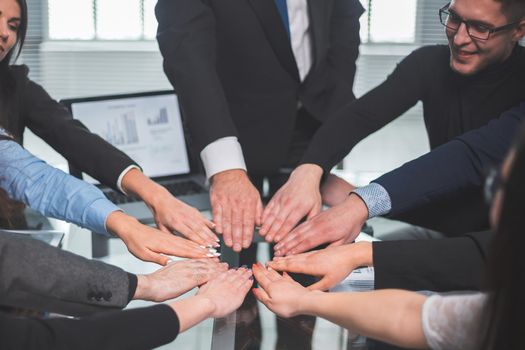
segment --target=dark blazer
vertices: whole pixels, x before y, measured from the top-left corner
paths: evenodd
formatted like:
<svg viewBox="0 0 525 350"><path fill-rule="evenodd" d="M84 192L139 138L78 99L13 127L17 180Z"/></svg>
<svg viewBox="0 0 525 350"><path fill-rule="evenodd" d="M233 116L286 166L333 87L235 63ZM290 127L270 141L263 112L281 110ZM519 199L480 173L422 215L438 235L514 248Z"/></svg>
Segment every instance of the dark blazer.
<svg viewBox="0 0 525 350"><path fill-rule="evenodd" d="M322 121L354 98L352 87L356 68L355 61L358 55L359 37L359 17L364 11L358 0L308 0L311 34L313 45L313 67L303 83L300 82L298 70L287 34L273 1L269 0L159 0L155 10L159 25L157 38L163 56L165 73L176 90L192 139L194 151L199 152L207 145L220 138L228 136L237 136L242 146L249 172L256 174L271 174L284 162L294 126L298 102L317 120Z"/></svg>
<svg viewBox="0 0 525 350"><path fill-rule="evenodd" d="M92 133L81 123L77 120L72 119L71 115L67 109L49 96L43 88L28 78L28 68L24 66L11 66L10 72L14 79L16 87L9 105L7 125L3 125L15 137L18 142L22 144L24 128L27 127L79 169L87 173L97 179L102 183L117 190L117 180L122 171L135 162L100 137Z"/></svg>
<svg viewBox="0 0 525 350"><path fill-rule="evenodd" d="M174 311L167 305L158 305L150 307L120 311L114 311L80 319L67 319L63 318L51 319L21 318L0 312L0 348L6 350L33 349L37 350L102 349L112 350L117 349L152 349L168 343L174 340L180 329L178 317Z"/></svg>
<svg viewBox="0 0 525 350"><path fill-rule="evenodd" d="M97 261L89 260L79 256L56 248L34 239L11 233L0 232L0 305L52 312L75 316L82 316L97 312L120 309L126 306L135 292L137 280L136 276L128 274L120 268Z"/></svg>
<svg viewBox="0 0 525 350"><path fill-rule="evenodd" d="M406 164L374 181L382 185L389 193L392 203L392 210L390 215L395 216L419 206L438 201L462 190L482 193L485 172L492 166L500 166L508 152L525 119L525 102L483 127L469 132L417 159ZM375 288L399 288L417 290L449 291L454 290L476 290L482 286L487 250L493 234L487 231L448 239L421 241L408 241L378 242L373 244L373 255L375 270ZM447 217L439 218L444 221L451 220Z"/></svg>

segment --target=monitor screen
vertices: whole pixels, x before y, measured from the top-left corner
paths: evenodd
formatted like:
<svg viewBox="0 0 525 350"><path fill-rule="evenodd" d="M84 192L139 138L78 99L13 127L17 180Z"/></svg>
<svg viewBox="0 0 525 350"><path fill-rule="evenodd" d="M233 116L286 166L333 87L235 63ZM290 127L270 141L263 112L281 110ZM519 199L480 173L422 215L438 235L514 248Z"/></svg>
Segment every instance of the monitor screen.
<svg viewBox="0 0 525 350"><path fill-rule="evenodd" d="M190 167L178 102L175 94L163 94L137 97L108 99L72 103L71 108L74 118L79 120L92 132L99 135L108 142L125 153L140 165L147 177L156 177L185 174L190 173ZM94 179L83 173L83 178L87 181L94 184L99 183Z"/></svg>

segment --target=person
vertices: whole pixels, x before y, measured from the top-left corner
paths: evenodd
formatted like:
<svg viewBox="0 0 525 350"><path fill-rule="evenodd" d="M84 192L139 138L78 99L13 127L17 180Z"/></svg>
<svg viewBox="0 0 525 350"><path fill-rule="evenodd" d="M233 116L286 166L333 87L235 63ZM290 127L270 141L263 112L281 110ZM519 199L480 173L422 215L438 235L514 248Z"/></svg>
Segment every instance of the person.
<svg viewBox="0 0 525 350"><path fill-rule="evenodd" d="M6 131L0 128L0 168L2 172L0 176L0 188L5 191L4 197L22 201L43 214L49 216L74 223L98 233L109 235L114 234L122 239L130 252L138 257L165 265L170 260L169 256L175 256L195 258L201 258L217 256L216 251L197 244L184 238L174 236L170 233L161 232L151 227L142 224L135 219L127 215L107 199L99 189L48 165L28 152L7 136ZM157 239L153 241L147 240L150 235L157 235ZM145 242L138 243L134 239L144 239ZM130 239L130 234L135 238Z"/></svg>
<svg viewBox="0 0 525 350"><path fill-rule="evenodd" d="M45 89L28 78L28 67L12 64L23 47L28 24L27 7L26 0L0 0L0 9L2 14L0 28L0 45L2 49L0 53L0 91L1 111L0 124L21 144L23 140L23 133L26 127L51 146L77 168L116 190L124 193L137 195L152 209L157 226L166 235L158 231L151 231L150 235L135 236L136 231L122 231L122 238L133 247L159 246L161 251L146 255L141 255L143 248L135 250L140 259L147 259L160 264L166 259L161 254L177 243L169 233L176 231L201 245L217 245L217 237L212 233L213 223L206 219L195 209L188 206L175 198L164 188L147 178L135 162L98 136L89 132L78 120L73 119L67 109L51 98ZM21 222L13 218L12 223Z"/></svg>
<svg viewBox="0 0 525 350"><path fill-rule="evenodd" d="M523 214L525 189L522 182L525 175L525 130L523 128L515 145L508 155L500 171L492 172L487 179L485 195L491 203L490 220L496 233L490 253L487 283L485 292L426 296L418 293L399 290L387 290L358 293L327 293L316 291L309 291L295 282L286 275L282 276L272 269L267 269L260 265L252 269L260 287L253 290L258 299L271 310L284 317L304 313L322 317L366 336L404 347L442 349L525 349L523 333L525 322L522 316L524 311L523 294L525 290L524 258L521 250L525 240L520 223Z"/></svg>
<svg viewBox="0 0 525 350"><path fill-rule="evenodd" d="M211 184L210 197L216 232L223 235L225 244L238 252L251 246L255 225L261 225L262 206L260 193L265 176L269 178L270 194L286 180L290 168L296 165L315 131L327 118L354 98L352 90L360 41L359 32L359 17L364 12L359 0L327 0L323 1L287 0L222 1L218 0L158 0L155 13L159 24L157 38L164 61L164 71L176 91L193 143L194 151L200 154L206 174Z"/></svg>
<svg viewBox="0 0 525 350"><path fill-rule="evenodd" d="M131 300L143 300L161 302L175 298L194 288L202 285L228 269L228 264L219 262L217 258L193 259L174 262L149 274L133 274L111 265L99 261L89 260L69 252L57 249L36 239L13 233L1 232L0 240L0 304L5 307L21 308L43 312L50 312L79 317L125 308Z"/></svg>
<svg viewBox="0 0 525 350"><path fill-rule="evenodd" d="M223 272L200 288L197 294L184 299L149 307L100 313L92 316L76 319L57 318L53 319L41 319L25 317L17 317L0 311L0 345L2 349L138 349L152 349L171 342L181 333L210 317L218 318L224 317L239 307L253 282L250 278L252 271L243 268Z"/></svg>
<svg viewBox="0 0 525 350"><path fill-rule="evenodd" d="M323 232L332 240L359 232L360 226L368 217L388 213L379 211L387 207L390 212L399 213L451 195L460 190L482 191L483 177L492 164L501 164L511 147L511 142L525 119L525 101L479 129L471 131L388 173L366 186L373 189L378 185L385 190L386 196L374 195L357 198L357 194L350 195L343 203L325 211L303 226L303 231L284 239L276 247L280 255L288 255L285 259L277 258L268 265L277 270L314 274L323 278L313 288L327 289L333 287L358 266L374 266L375 289L398 288L416 290L448 291L461 289L468 290L480 290L486 257L493 234L489 231L470 233L461 237L433 240L361 242L299 255L292 255L310 245L317 244L324 238L316 233ZM382 192L368 191L377 194ZM363 213L360 218L357 213Z"/></svg>
<svg viewBox="0 0 525 350"><path fill-rule="evenodd" d="M312 203L318 203L319 193L317 181L348 153L356 143L401 115L420 100L423 104L425 124L431 150L468 131L481 127L496 116L517 105L525 99L523 87L525 80L525 49L518 43L525 34L525 2L517 0L454 0L439 10L448 40L448 47L444 45L429 46L418 49L404 59L384 82L341 110L316 133L298 167L292 173L289 180L273 198L266 207L261 231L268 240L279 242L287 235L297 233L291 229L311 210ZM458 191L454 196L428 205L423 205L392 218L450 235L456 235L468 232L489 229L485 206L479 192ZM341 186L340 195L335 204L341 203L354 188L349 185ZM344 238L350 242L355 236L350 235Z"/></svg>

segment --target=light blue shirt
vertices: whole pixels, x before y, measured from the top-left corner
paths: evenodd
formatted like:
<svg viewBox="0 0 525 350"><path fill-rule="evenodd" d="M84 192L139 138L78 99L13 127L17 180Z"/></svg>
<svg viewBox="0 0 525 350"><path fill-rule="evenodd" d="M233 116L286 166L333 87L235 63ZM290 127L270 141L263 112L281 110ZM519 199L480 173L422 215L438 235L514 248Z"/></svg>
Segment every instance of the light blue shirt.
<svg viewBox="0 0 525 350"><path fill-rule="evenodd" d="M108 200L98 188L73 177L57 169L50 166L27 151L14 141L0 140L0 187L4 189L11 198L23 202L44 215L74 223L98 233L109 234L105 225L107 218L111 213L120 209ZM0 135L7 136L6 131L0 128Z"/></svg>

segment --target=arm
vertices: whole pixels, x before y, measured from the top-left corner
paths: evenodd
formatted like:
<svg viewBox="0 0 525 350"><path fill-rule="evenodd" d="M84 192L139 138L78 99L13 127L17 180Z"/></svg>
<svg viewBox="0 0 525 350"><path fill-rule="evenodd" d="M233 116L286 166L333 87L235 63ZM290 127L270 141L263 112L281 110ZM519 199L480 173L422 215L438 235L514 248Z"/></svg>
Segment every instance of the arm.
<svg viewBox="0 0 525 350"><path fill-rule="evenodd" d="M495 164L500 164L509 150L514 137L525 117L525 103L503 114L498 119L494 119L485 126L479 129L471 131L435 149L421 157L402 166L373 181L386 189L390 198L392 208L388 215L396 215L421 205L429 203L436 199L466 188L479 187L483 184L485 171Z"/></svg>
<svg viewBox="0 0 525 350"><path fill-rule="evenodd" d="M29 128L69 161L78 169L90 175L118 191L136 194L146 202L153 212L159 228L166 232L178 231L188 238L202 245L215 245L217 239L210 229L212 223L195 210L172 196L167 190L144 175L133 160L97 135L93 134L77 120L73 119L69 111L50 97L46 91L39 85L26 78L27 71L24 71L22 81L22 117L26 122ZM136 167L129 171L130 166Z"/></svg>
<svg viewBox="0 0 525 350"><path fill-rule="evenodd" d="M99 233L113 233L122 239L130 251L140 259L151 261L164 265L168 262L169 258L160 254L197 258L207 257L208 251L194 243L168 233L162 232L141 224L135 219L120 212L118 208L106 199L100 190L49 166L41 160L35 157L13 141L0 141L0 168L5 169L0 179L0 186L13 198L24 202L45 215L72 222L86 228Z"/></svg>
<svg viewBox="0 0 525 350"><path fill-rule="evenodd" d="M216 44L215 21L213 10L201 0L159 0L156 9L156 14L159 24L157 38L164 61L164 71L177 93L195 149L200 153L208 176L211 180L211 199L212 211L217 233L223 234L226 245L234 248L237 252L251 244L254 224L259 224L262 211L262 205L259 194L247 176L241 149L237 139L238 134L231 117L225 94L216 69ZM224 155L233 153L237 155L229 159ZM226 152L217 151L225 146ZM215 162L223 163L218 166Z"/></svg>
<svg viewBox="0 0 525 350"><path fill-rule="evenodd" d="M303 314L321 317L365 336L388 342L406 348L428 348L422 326L422 308L426 297L415 293L395 290L355 293L327 293L316 291L309 291L293 280L288 275L282 276L272 270L268 270L260 266L255 266L253 270L260 288L254 289L255 296L271 310L281 316L288 317Z"/></svg>
<svg viewBox="0 0 525 350"><path fill-rule="evenodd" d="M164 301L175 298L192 289L205 283L227 268L226 264L220 264L217 260L211 259L186 260L170 264L150 274L144 275L129 274L117 267L93 260L89 260L74 254L54 248L37 240L10 233L1 233L0 238L0 276L0 298L4 305L27 308L44 311L61 313L67 315L78 316L125 307L130 300Z"/></svg>
<svg viewBox="0 0 525 350"><path fill-rule="evenodd" d="M300 164L291 175L288 181L276 194L269 203L263 214L263 227L260 233L279 243L285 236L291 235L291 229L304 217L308 215L308 219L318 213L321 201L319 187L323 173L328 175L332 167L345 157L357 143L367 136L385 125L399 116L415 104L425 94L424 77L418 70L421 63L429 54L427 50L421 49L416 51L403 60L389 77L381 84L362 97L351 103L326 120L314 136Z"/></svg>
<svg viewBox="0 0 525 350"><path fill-rule="evenodd" d="M440 292L459 290L479 290L482 284L483 274L488 248L493 236L492 232L478 232L461 237L436 240L396 241L374 242L362 242L323 249L301 254L275 258L266 264L275 270L319 276L320 280L307 288L311 290L327 290L333 287L344 279L355 269L362 266L373 266L375 275L375 289L399 288L417 291L422 290L429 290Z"/></svg>
<svg viewBox="0 0 525 350"><path fill-rule="evenodd" d="M42 320L12 317L0 312L0 344L2 348L13 349L59 349L93 349L148 349L155 348L173 341L179 332L183 332L198 323L210 317L224 317L239 307L253 282L250 278L252 273L248 270L240 269L224 272L216 278L204 285L196 296L173 302L168 305L161 305L145 308L111 312L81 319L58 319ZM90 341L85 341L87 335Z"/></svg>

